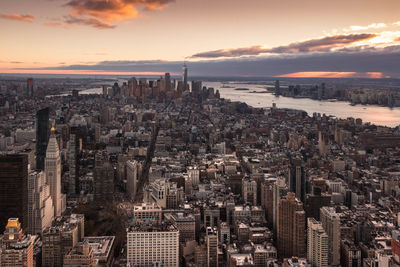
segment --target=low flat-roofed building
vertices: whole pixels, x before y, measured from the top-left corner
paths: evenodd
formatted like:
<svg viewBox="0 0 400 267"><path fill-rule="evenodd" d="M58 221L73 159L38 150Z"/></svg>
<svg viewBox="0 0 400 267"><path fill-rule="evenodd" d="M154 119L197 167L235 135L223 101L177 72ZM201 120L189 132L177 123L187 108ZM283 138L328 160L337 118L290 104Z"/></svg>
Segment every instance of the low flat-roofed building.
<svg viewBox="0 0 400 267"><path fill-rule="evenodd" d="M115 236L96 236L94 237L85 237L83 242L90 246L93 249L94 253L94 258L98 260L98 266L104 267L108 267L113 266L114 258L114 246Z"/></svg>

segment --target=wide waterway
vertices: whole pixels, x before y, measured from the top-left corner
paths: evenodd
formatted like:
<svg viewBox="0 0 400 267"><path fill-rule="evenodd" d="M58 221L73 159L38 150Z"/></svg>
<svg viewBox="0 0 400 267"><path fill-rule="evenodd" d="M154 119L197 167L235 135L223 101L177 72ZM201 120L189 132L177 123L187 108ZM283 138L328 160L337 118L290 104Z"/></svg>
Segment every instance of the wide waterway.
<svg viewBox="0 0 400 267"><path fill-rule="evenodd" d="M274 102L280 108L287 108L291 109L304 110L311 116L315 113L325 114L345 119L349 117L360 118L365 122L369 122L376 125L395 127L400 125L400 107L392 108L373 105L358 105L352 106L349 102L339 101L321 101L304 98L277 97L272 94L267 92L265 85L253 83L240 83L230 82L224 84L220 82L203 82L204 86L211 87L220 91L221 97L235 101L239 101L244 102L251 106L255 107L270 108ZM83 94L101 94L102 88L94 88L80 92ZM250 90L234 90L237 88L247 88Z"/></svg>
<svg viewBox="0 0 400 267"><path fill-rule="evenodd" d="M373 105L358 105L352 106L349 102L339 101L321 101L304 98L277 97L271 93L267 93L265 85L241 83L226 83L224 88L222 83L218 82L205 82L204 85L208 87L213 87L219 90L221 97L235 101L239 101L244 102L253 107L271 107L274 102L278 108L287 108L291 109L304 110L311 116L315 113L330 115L344 119L349 117L360 118L365 122L369 122L373 124L386 126L395 127L400 125L400 107L392 108ZM235 88L248 88L248 91L239 90L235 90Z"/></svg>

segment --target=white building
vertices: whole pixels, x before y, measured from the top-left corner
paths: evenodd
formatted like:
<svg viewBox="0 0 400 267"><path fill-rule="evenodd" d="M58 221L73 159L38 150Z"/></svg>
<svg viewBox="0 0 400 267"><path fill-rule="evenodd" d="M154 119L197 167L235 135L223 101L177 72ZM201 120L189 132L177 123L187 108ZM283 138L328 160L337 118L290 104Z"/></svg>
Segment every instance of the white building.
<svg viewBox="0 0 400 267"><path fill-rule="evenodd" d="M61 160L59 148L56 138L54 134L54 128L52 128L52 132L49 140L46 152L45 164L45 168L47 184L50 186L50 193L53 201L54 207L54 216L60 216L65 211L66 207L66 196L61 193Z"/></svg>
<svg viewBox="0 0 400 267"><path fill-rule="evenodd" d="M28 226L27 224L28 233L33 234L41 234L44 229L50 226L54 218L54 211L53 202L50 193L50 189L46 182L46 177L44 172L37 172L35 171L28 174L28 210L27 208L28 215Z"/></svg>
<svg viewBox="0 0 400 267"><path fill-rule="evenodd" d="M200 182L200 170L196 167L189 167L188 171L187 169L188 175L188 177L190 182L192 186L198 186L198 185Z"/></svg>
<svg viewBox="0 0 400 267"><path fill-rule="evenodd" d="M320 219L323 227L328 236L329 253L328 254L329 263L334 266L336 265L340 265L340 242L341 238L340 223L340 216L336 213L335 208L331 207L322 207L320 210Z"/></svg>
<svg viewBox="0 0 400 267"><path fill-rule="evenodd" d="M152 226L148 227L139 225L128 229L127 236L127 261L130 266L141 266L145 267L149 266L153 266L153 263L160 263L165 267L174 267L179 266L179 232L173 225L164 227L158 226Z"/></svg>
<svg viewBox="0 0 400 267"><path fill-rule="evenodd" d="M324 230L321 223L317 221L313 218L308 218L307 243L307 259L313 266L318 267L328 267L328 236Z"/></svg>

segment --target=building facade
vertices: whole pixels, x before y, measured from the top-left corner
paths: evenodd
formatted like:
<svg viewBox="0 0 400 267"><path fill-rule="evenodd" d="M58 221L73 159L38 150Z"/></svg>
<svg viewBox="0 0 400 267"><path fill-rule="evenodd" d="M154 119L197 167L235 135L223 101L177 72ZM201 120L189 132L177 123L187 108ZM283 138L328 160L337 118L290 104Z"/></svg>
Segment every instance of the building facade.
<svg viewBox="0 0 400 267"><path fill-rule="evenodd" d="M128 230L127 235L127 262L133 266L153 266L154 263L159 262L165 267L174 267L179 266L179 232L173 225L166 227L157 226L147 227L143 227L135 226Z"/></svg>

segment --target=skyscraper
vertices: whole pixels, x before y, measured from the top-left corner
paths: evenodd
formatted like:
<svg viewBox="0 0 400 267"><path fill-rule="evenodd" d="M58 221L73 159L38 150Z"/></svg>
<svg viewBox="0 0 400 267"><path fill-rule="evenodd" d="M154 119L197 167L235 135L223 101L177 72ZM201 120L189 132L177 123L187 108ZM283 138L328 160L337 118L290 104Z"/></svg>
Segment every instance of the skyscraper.
<svg viewBox="0 0 400 267"><path fill-rule="evenodd" d="M6 221L10 218L18 217L23 220L21 222L27 224L28 189L28 155L1 155L0 158L0 229L4 229Z"/></svg>
<svg viewBox="0 0 400 267"><path fill-rule="evenodd" d="M36 169L40 170L44 170L44 163L46 152L46 150L50 134L49 119L50 108L45 108L38 111L37 110L36 117Z"/></svg>
<svg viewBox="0 0 400 267"><path fill-rule="evenodd" d="M165 89L166 91L170 91L171 89L171 78L170 73L165 73Z"/></svg>
<svg viewBox="0 0 400 267"><path fill-rule="evenodd" d="M46 182L46 177L44 172L38 172L34 171L28 174L28 223L27 227L30 234L39 234L41 235L44 229L50 226L54 218L54 208L52 199L50 194L50 190L49 186Z"/></svg>
<svg viewBox="0 0 400 267"><path fill-rule="evenodd" d="M182 78L184 90L185 92L188 88L188 77L187 79L188 73L188 69L186 63L184 63L183 68L183 72L182 76L183 74Z"/></svg>
<svg viewBox="0 0 400 267"><path fill-rule="evenodd" d="M303 168L301 159L293 159L289 168L288 182L289 186L289 191L295 193L296 197L297 198L304 203L305 203L306 191L306 177L304 167Z"/></svg>
<svg viewBox="0 0 400 267"><path fill-rule="evenodd" d="M101 151L103 152L98 152L95 156L94 180L94 198L97 200L112 200L114 191L114 169L109 161L108 156L106 151Z"/></svg>
<svg viewBox="0 0 400 267"><path fill-rule="evenodd" d="M273 231L275 236L277 236L278 223L279 215L279 207L281 198L285 196L288 193L287 188L285 182L283 178L278 178L274 184L273 187Z"/></svg>
<svg viewBox="0 0 400 267"><path fill-rule="evenodd" d="M28 78L27 81L27 90L26 95L29 96L33 96L34 94L34 89L33 78Z"/></svg>
<svg viewBox="0 0 400 267"><path fill-rule="evenodd" d="M72 195L77 193L78 183L78 171L77 164L78 148L79 144L78 135L78 130L76 127L72 127L71 130L68 149L69 172L69 183L68 194Z"/></svg>
<svg viewBox="0 0 400 267"><path fill-rule="evenodd" d="M324 230L321 223L317 221L313 218L308 218L307 225L308 225L307 234L307 259L313 266L318 267L328 267L328 236Z"/></svg>
<svg viewBox="0 0 400 267"><path fill-rule="evenodd" d="M277 237L278 251L280 258L289 258L293 256L300 257L306 257L306 235L305 231L306 225L306 218L302 203L297 199L294 193L289 192L285 199L280 199L279 210Z"/></svg>
<svg viewBox="0 0 400 267"><path fill-rule="evenodd" d="M340 228L340 218L333 207L322 207L320 210L320 219L323 227L328 236L329 247L328 258L329 262L332 266L336 266L340 265L340 241L341 237Z"/></svg>
<svg viewBox="0 0 400 267"><path fill-rule="evenodd" d="M218 265L218 235L215 229L211 228L212 227L207 227L206 239L207 249L207 267L217 267Z"/></svg>
<svg viewBox="0 0 400 267"><path fill-rule="evenodd" d="M60 155L59 148L56 137L54 133L54 126L51 130L51 135L48 144L46 152L45 164L45 168L47 184L50 186L50 193L53 201L54 209L54 216L60 216L64 212L66 204L65 201L65 196L61 192L61 159Z"/></svg>
<svg viewBox="0 0 400 267"><path fill-rule="evenodd" d="M281 81L277 80L275 82L275 89L274 87L275 91L274 89L275 95L280 95L280 82Z"/></svg>
<svg viewBox="0 0 400 267"><path fill-rule="evenodd" d="M128 91L129 97L139 96L137 94L137 92L138 83L136 79L137 78L132 77L133 78L129 79L128 84Z"/></svg>

